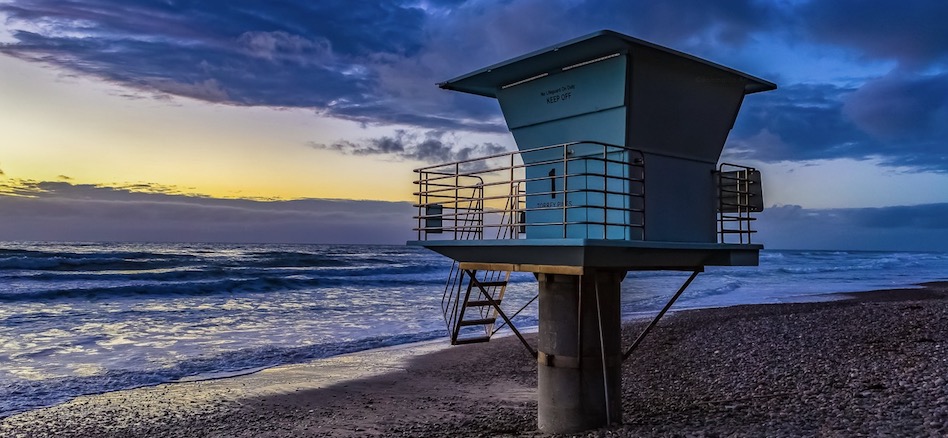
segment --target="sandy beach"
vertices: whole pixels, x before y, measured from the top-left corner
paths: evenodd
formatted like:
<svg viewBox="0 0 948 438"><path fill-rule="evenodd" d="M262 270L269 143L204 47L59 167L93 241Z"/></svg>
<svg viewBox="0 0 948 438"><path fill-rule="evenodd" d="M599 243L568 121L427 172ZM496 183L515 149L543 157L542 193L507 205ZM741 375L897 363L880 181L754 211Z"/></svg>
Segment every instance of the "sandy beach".
<svg viewBox="0 0 948 438"><path fill-rule="evenodd" d="M845 294L845 300L815 303L743 306L678 312L667 316L623 368L623 425L582 435L601 436L947 436L948 427L948 283L928 283L924 288ZM513 337L506 337L483 344L449 347L446 340L370 351L264 370L253 374L214 380L168 384L76 398L69 402L0 419L1 437L146 437L443 436L545 436L536 431L536 362ZM626 323L622 333L627 346L645 323Z"/></svg>

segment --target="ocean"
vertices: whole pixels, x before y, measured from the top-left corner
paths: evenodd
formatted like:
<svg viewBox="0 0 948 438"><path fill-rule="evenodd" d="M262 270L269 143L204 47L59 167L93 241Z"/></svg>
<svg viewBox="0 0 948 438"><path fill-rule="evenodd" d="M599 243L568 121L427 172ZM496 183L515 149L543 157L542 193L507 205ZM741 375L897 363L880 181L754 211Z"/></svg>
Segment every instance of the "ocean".
<svg viewBox="0 0 948 438"><path fill-rule="evenodd" d="M32 243L0 242L0 417L62 402L80 395L172 382L222 377L356 351L446 337L439 305L451 261L424 249L401 246L341 245L274 245L78 243ZM948 279L948 253L789 251L764 250L759 267L709 268L697 278L673 309L683 309L836 299L831 293L906 287L922 282ZM622 284L622 313L628 319L654 315L689 275L680 272L634 272ZM514 274L506 296L510 306L528 302L536 292L536 282L531 274ZM514 320L520 327L536 326L535 302Z"/></svg>

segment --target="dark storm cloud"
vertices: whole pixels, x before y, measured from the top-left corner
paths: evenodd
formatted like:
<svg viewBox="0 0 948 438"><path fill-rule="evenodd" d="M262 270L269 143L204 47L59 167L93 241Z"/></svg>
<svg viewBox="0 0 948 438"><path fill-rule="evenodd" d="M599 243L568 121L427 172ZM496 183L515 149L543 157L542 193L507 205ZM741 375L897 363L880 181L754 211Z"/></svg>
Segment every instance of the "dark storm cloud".
<svg viewBox="0 0 948 438"><path fill-rule="evenodd" d="M918 75L895 72L885 77L868 83L844 99L843 114L853 121L862 131L870 134L879 146L879 153L892 164L948 172L948 84L948 73L933 75Z"/></svg>
<svg viewBox="0 0 948 438"><path fill-rule="evenodd" d="M898 206L879 208L854 209L850 215L853 223L859 226L882 229L901 228L907 228L925 230L948 230L948 203L911 206Z"/></svg>
<svg viewBox="0 0 948 438"><path fill-rule="evenodd" d="M236 199L216 199L166 193L144 193L125 188L70 184L66 182L7 181L0 189L0 219L0 240L137 241L272 242L335 243L400 243L413 238L411 216L414 210L408 203L322 199L275 201ZM793 205L769 207L759 216L757 240L774 249L922 250L945 251L948 247L948 203L926 205L844 209L807 209ZM154 190L173 191L167 187L149 187Z"/></svg>
<svg viewBox="0 0 948 438"><path fill-rule="evenodd" d="M341 140L331 144L311 144L315 149L327 149L353 155L383 155L392 157L416 160L431 163L445 163L501 153L508 151L502 146L491 143L486 143L470 146L458 147L454 142L445 139L446 133L442 131L430 131L421 136L402 130L396 130L395 135L368 139L357 142Z"/></svg>
<svg viewBox="0 0 948 438"><path fill-rule="evenodd" d="M0 194L6 193L18 196L40 198L51 197L81 199L114 200L143 200L154 199L152 195L183 195L182 191L176 187L157 184L139 183L105 187L88 184L75 184L68 182L71 178L64 175L58 175L59 181L39 181L12 179L0 184ZM190 196L186 196L181 199L205 202L211 202L204 198Z"/></svg>
<svg viewBox="0 0 948 438"><path fill-rule="evenodd" d="M0 240L115 241L266 242L335 243L385 243L400 244L412 238L412 209L409 203L323 199L311 199L288 201L268 201L229 199L216 199L164 193L143 193L124 188L78 185L62 182L30 182L18 181L0 188Z"/></svg>
<svg viewBox="0 0 948 438"><path fill-rule="evenodd" d="M754 158L766 161L822 159L856 156L861 159L873 153L866 147L877 147L870 137L842 114L842 96L855 90L829 85L795 85L747 98L729 139L729 153L744 158Z"/></svg>
<svg viewBox="0 0 948 438"><path fill-rule="evenodd" d="M940 134L947 134L945 123L948 119L948 74L923 76L893 74L869 83L845 98L844 112L866 131L881 138L894 140L915 139L934 130Z"/></svg>
<svg viewBox="0 0 948 438"><path fill-rule="evenodd" d="M856 48L873 57L896 59L907 67L926 66L934 62L948 60L948 28L945 24L945 19L948 15L948 2L933 0L836 0L806 2L798 12L802 22L806 23L806 31L817 40Z"/></svg>
<svg viewBox="0 0 948 438"><path fill-rule="evenodd" d="M286 0L278 2L223 1L14 0L0 4L0 14L7 16L16 42L0 46L0 53L50 63L137 89L230 104L298 107L367 124L397 124L438 131L506 132L496 100L438 90L434 83L589 32L609 28L744 69L741 49L756 41L777 41L801 49L813 44L858 55L872 64L893 59L899 66L888 75L858 83L781 83L778 91L748 97L726 150L732 155L768 161L837 158L880 158L885 164L948 172L945 154L948 92L948 27L941 22L948 13L948 3L931 1L865 1L857 0L796 2L751 0L703 1L598 0L582 2L549 0L427 1L391 0L366 2ZM388 152L380 139L356 142L350 139L327 147L351 153ZM422 157L437 157L443 150L434 141ZM854 76L860 77L858 64L853 65ZM749 71L766 76L768 71Z"/></svg>
<svg viewBox="0 0 948 438"><path fill-rule="evenodd" d="M873 208L813 209L805 209L797 205L777 206L765 210L766 214L762 216L761 220L772 222L802 222L811 221L829 225L869 228L883 230L901 228L930 230L937 229L948 230L948 203L939 203L908 206L894 206Z"/></svg>
<svg viewBox="0 0 948 438"><path fill-rule="evenodd" d="M822 249L948 251L948 203L910 206L897 206L877 208L821 209L806 209L796 205L775 206L765 210L759 217L756 227L759 232L759 240L771 249Z"/></svg>
<svg viewBox="0 0 948 438"><path fill-rule="evenodd" d="M495 102L481 98L460 97L437 89L433 83L578 35L609 26L668 43L684 43L707 40L742 41L770 15L765 4L748 0L731 0L722 3L693 0L620 2L610 0L573 5L569 2L518 0L503 2L445 1L419 3L406 0L353 2L292 0L276 2L233 1L173 2L94 0L16 0L0 4L0 11L13 24L15 43L0 46L1 52L21 58L48 62L138 89L229 104L310 107L327 114L368 123L399 123L438 129L458 129L501 132L505 129Z"/></svg>
<svg viewBox="0 0 948 438"><path fill-rule="evenodd" d="M735 46L743 44L755 33L772 28L784 13L780 7L770 2L750 0L724 0L720 1L690 0L653 1L603 0L594 5L580 3L573 7L569 15L589 24L624 29L633 29L637 36L663 44L672 44L679 48L700 49L716 45Z"/></svg>
<svg viewBox="0 0 948 438"><path fill-rule="evenodd" d="M855 89L827 84L793 85L747 99L729 139L727 153L732 157L767 161L832 159L837 158L880 158L884 164L938 172L948 172L948 156L944 152L948 145L948 75L906 75L895 73Z"/></svg>
<svg viewBox="0 0 948 438"><path fill-rule="evenodd" d="M288 1L278 2L224 1L174 2L82 0L78 1L27 0L0 4L0 11L13 23L23 24L31 30L14 31L15 43L0 46L1 52L21 58L44 61L135 88L229 104L310 107L336 115L384 123L389 112L396 118L402 114L389 107L369 118L358 115L359 108L381 100L374 88L377 73L364 64L373 56L382 53L410 56L419 49L423 10L393 2L361 2L356 6L347 1Z"/></svg>
<svg viewBox="0 0 948 438"><path fill-rule="evenodd" d="M790 10L789 22L809 41L855 50L867 61L896 60L897 68L883 76L869 79L857 87L848 89L829 84L792 85L772 93L748 99L730 142L746 156L764 160L786 160L832 158L880 158L883 164L908 167L925 171L948 172L948 76L948 26L944 26L944 17L948 15L948 3L923 0L891 1L843 0L805 3Z"/></svg>

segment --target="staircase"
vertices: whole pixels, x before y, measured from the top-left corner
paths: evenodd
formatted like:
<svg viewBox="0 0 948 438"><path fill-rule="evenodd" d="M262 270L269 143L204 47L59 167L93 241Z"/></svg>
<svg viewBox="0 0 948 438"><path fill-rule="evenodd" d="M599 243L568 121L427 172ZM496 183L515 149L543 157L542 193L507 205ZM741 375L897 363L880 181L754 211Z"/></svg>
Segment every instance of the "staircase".
<svg viewBox="0 0 948 438"><path fill-rule="evenodd" d="M477 269L477 265L454 262L447 280L442 301L442 308L447 328L451 336L452 345L488 342L499 327L495 328L498 316L506 317L500 307L511 275L511 270ZM497 239L516 239L520 233L519 212L522 208L523 200L520 183L511 184L510 192L497 233ZM461 228L466 229L483 229L478 221L483 220L483 202L473 202ZM483 239L482 233L460 233L461 239Z"/></svg>
<svg viewBox="0 0 948 438"><path fill-rule="evenodd" d="M488 342L495 331L494 326L500 311L499 306L502 301L510 275L510 271L481 271L479 276L478 271L466 269L462 263L459 267L461 274L460 284L464 285L464 277L468 278L463 300L458 300L460 304L454 323L450 324L452 345Z"/></svg>

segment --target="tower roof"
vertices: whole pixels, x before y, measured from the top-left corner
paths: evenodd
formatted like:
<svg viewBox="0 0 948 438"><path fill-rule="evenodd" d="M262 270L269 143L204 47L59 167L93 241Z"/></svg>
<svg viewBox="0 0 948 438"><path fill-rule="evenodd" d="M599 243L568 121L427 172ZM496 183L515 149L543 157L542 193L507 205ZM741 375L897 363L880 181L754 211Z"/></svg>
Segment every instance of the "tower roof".
<svg viewBox="0 0 948 438"><path fill-rule="evenodd" d="M491 97L497 97L497 92L505 86L559 71L580 64L618 53L634 52L636 50L656 50L708 66L744 78L746 82L743 93L748 94L776 89L776 84L736 70L681 52L636 38L608 30L601 30L481 69L438 84L440 88Z"/></svg>

